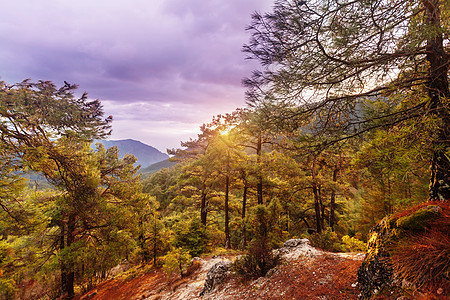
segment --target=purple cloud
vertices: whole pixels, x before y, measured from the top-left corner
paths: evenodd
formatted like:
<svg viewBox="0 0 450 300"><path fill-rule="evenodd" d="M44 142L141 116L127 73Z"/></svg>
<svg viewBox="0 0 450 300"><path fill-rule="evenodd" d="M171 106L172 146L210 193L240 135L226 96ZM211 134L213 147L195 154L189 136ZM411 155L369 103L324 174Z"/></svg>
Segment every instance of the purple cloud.
<svg viewBox="0 0 450 300"><path fill-rule="evenodd" d="M231 111L244 105L244 90L240 82L256 65L245 60L240 48L250 38L243 28L250 22L250 14L254 11L268 11L272 5L272 0L227 0L189 0L131 0L95 0L62 1L48 0L35 1L23 0L7 0L2 2L4 14L0 20L0 38L2 42L0 49L0 78L10 83L21 81L26 78L51 80L60 85L64 80L80 85L80 92L87 91L92 98L99 98L104 105L105 113L114 115L113 138L135 138L161 149L176 147L180 141L193 137L202 123L210 121L213 115Z"/></svg>

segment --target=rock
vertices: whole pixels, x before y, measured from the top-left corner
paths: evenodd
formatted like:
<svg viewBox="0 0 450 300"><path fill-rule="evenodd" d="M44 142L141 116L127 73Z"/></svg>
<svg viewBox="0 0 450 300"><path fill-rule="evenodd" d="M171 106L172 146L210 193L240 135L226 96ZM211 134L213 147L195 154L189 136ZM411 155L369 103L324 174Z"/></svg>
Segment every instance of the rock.
<svg viewBox="0 0 450 300"><path fill-rule="evenodd" d="M204 287L200 295L201 296L212 291L218 285L224 281L224 280L227 276L232 263L231 261L220 261L215 264L207 273L205 282Z"/></svg>
<svg viewBox="0 0 450 300"><path fill-rule="evenodd" d="M402 243L407 244L411 236L416 236L423 233L428 226L430 226L431 222L440 216L442 212L442 208L435 205L428 205L411 212L407 215L403 215L386 217L373 227L369 235L369 239L367 244L368 248L366 256L357 273L360 292L360 299L371 299L376 294L388 290L392 292L396 290L400 292L408 288L415 287L399 278L399 274L395 274L391 259L392 251L398 243Z"/></svg>
<svg viewBox="0 0 450 300"><path fill-rule="evenodd" d="M365 299L369 299L381 289L390 285L393 280L393 269L389 266L390 264L389 255L386 248L387 241L392 234L393 227L394 227L395 221L386 217L373 227L370 233L370 238L368 241L368 251L366 257L357 272L359 287L361 293L360 298Z"/></svg>
<svg viewBox="0 0 450 300"><path fill-rule="evenodd" d="M306 239L290 239L285 242L284 241L283 247L288 248L296 247L300 245L310 245L310 241L309 240L305 238Z"/></svg>
<svg viewBox="0 0 450 300"><path fill-rule="evenodd" d="M128 270L131 268L131 265L125 258L122 262L115 267L111 269L108 276L113 278L119 274Z"/></svg>

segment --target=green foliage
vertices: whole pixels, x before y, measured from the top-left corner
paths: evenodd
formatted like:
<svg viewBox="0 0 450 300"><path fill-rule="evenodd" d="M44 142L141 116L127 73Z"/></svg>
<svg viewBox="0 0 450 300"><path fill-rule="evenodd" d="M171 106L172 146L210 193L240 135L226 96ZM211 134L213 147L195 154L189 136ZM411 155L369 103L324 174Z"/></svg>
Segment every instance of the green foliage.
<svg viewBox="0 0 450 300"><path fill-rule="evenodd" d="M427 164L433 136L427 135L436 128L439 120L430 117L403 123L389 129L377 129L353 144L340 142L312 153L311 148L317 142L327 144L328 137L342 137L342 132L331 130L330 136L321 138L307 125L310 120L291 120L284 118L268 122L277 112L298 114L298 108L275 102L217 117L209 124L202 126L198 139L183 143L184 150L173 150L174 159L182 162L175 167L161 170L141 182L133 165L135 158L129 154L120 160L117 148L106 149L100 144L94 151L90 146L90 139L107 134L109 121L101 119L102 111L99 102L90 103L84 98L77 102L67 88L58 91L51 83L21 84L16 87L1 86L0 94L6 102L0 105L0 130L4 139L0 140L0 208L0 285L5 295L14 291L23 278L34 278L53 288L60 272L74 275L74 283L86 290L104 278L110 269L125 258L133 262L151 262L166 253L164 267L168 273L184 273L190 258L209 252L233 255L233 249L225 249L225 223L229 220L231 247L241 249L245 236L247 254L235 262L234 270L252 277L263 276L280 261L272 251L290 237L303 235L309 228L325 229L309 237L313 245L329 251L364 251L365 245L361 240L373 224L386 215L422 200L426 196ZM432 211L424 209L406 217L388 219L384 224L386 231L418 233L436 218ZM359 103L368 117L376 117L379 112L396 113L400 109L410 107L415 98L389 97ZM24 190L19 174L30 169L44 175L54 189L50 191ZM353 119L343 109L328 119L332 123ZM224 191L228 191L228 220L225 220ZM64 113L48 114L47 109L60 107ZM319 112L314 118L318 124L325 115ZM29 139L26 143L19 139L22 134ZM47 105L43 94L44 90L49 96ZM91 120L84 110L93 114ZM15 112L17 119L7 114Z"/></svg>
<svg viewBox="0 0 450 300"><path fill-rule="evenodd" d="M2 275L0 275L0 297L1 299L10 300L14 299L16 297L14 297L17 291L16 282L12 279L10 278L6 279L2 278Z"/></svg>
<svg viewBox="0 0 450 300"><path fill-rule="evenodd" d="M207 251L207 234L206 229L200 222L199 218L194 218L181 223L177 224L173 229L175 233L175 239L174 243L177 248L182 248L188 251L191 256L194 257L198 256L202 253Z"/></svg>
<svg viewBox="0 0 450 300"><path fill-rule="evenodd" d="M14 299L14 296L17 290L16 283L10 270L12 266L14 258L12 252L14 251L11 246L7 241L0 240L0 298L8 300L10 299Z"/></svg>
<svg viewBox="0 0 450 300"><path fill-rule="evenodd" d="M144 179L142 183L143 185L143 192L151 195L155 197L159 204L161 209L164 210L177 195L177 186L179 178L181 171L181 164L177 164L176 166L169 168L164 168Z"/></svg>
<svg viewBox="0 0 450 300"><path fill-rule="evenodd" d="M312 246L328 251L333 252L343 252L345 251L345 247L338 235L328 227L328 228L320 233L316 233L312 234L309 238Z"/></svg>
<svg viewBox="0 0 450 300"><path fill-rule="evenodd" d="M367 247L366 243L354 237L351 237L347 235L346 235L342 237L342 241L344 244L346 249L347 249L352 252L362 252L366 251Z"/></svg>
<svg viewBox="0 0 450 300"><path fill-rule="evenodd" d="M252 277L258 277L265 276L266 273L280 262L280 257L278 254L274 254L272 250L275 242L270 237L272 229L276 223L274 217L276 215L274 210L277 206L275 202L270 208L263 205L257 205L254 210L254 216L251 222L254 229L254 237L250 243L247 250L247 254L236 260L233 264L233 268L237 273Z"/></svg>
<svg viewBox="0 0 450 300"><path fill-rule="evenodd" d="M165 271L168 275L172 275L174 273L179 273L182 278L183 276L183 272L187 269L189 265L191 260L191 256L188 251L182 248L174 248L165 255L163 267Z"/></svg>
<svg viewBox="0 0 450 300"><path fill-rule="evenodd" d="M278 254L274 254L272 251L268 250L267 246L261 241L255 241L257 240L251 242L248 248L248 254L236 259L232 265L232 269L239 274L250 277L255 278L265 276L267 272L279 264L281 260L280 256Z"/></svg>

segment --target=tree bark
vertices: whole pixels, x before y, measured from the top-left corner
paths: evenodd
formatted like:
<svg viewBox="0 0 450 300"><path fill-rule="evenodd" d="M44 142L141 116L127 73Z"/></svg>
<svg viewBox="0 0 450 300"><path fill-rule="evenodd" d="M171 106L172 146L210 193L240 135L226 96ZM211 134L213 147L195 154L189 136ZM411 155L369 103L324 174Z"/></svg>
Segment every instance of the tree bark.
<svg viewBox="0 0 450 300"><path fill-rule="evenodd" d="M158 251L157 244L158 240L157 239L158 235L157 228L157 222L156 213L155 211L154 220L154 233L153 250L153 263L156 267L156 263Z"/></svg>
<svg viewBox="0 0 450 300"><path fill-rule="evenodd" d="M206 200L207 194L206 190L206 186L204 182L203 181L201 200L201 210L200 208L201 216L201 224L205 226L206 226L207 220L207 215Z"/></svg>
<svg viewBox="0 0 450 300"><path fill-rule="evenodd" d="M225 197L225 233L226 239L225 248L229 249L230 248L231 248L230 238L229 221L229 179L228 170L227 173L226 178Z"/></svg>
<svg viewBox="0 0 450 300"><path fill-rule="evenodd" d="M246 209L247 196L248 188L248 184L246 180L244 183L243 197L242 210L241 219L242 217L242 249L243 251L246 249L247 243L246 224L245 225Z"/></svg>
<svg viewBox="0 0 450 300"><path fill-rule="evenodd" d="M261 167L260 162L261 164L262 146L262 139L261 132L258 137L257 146L257 163L259 170L258 169L259 175L258 173L257 192L257 203L259 204L263 204L263 188L261 171Z"/></svg>
<svg viewBox="0 0 450 300"><path fill-rule="evenodd" d="M428 78L427 87L430 100L430 109L440 120L441 124L435 142L431 162L430 199L435 200L446 201L450 199L450 162L446 152L449 148L450 126L450 116L445 108L444 99L450 99L450 94L448 78L449 64L449 56L445 51L443 44L443 36L440 22L441 18L440 10L439 6L440 0L423 0L423 4L426 12L426 24L434 34L427 40L427 54L426 58L429 64Z"/></svg>
<svg viewBox="0 0 450 300"><path fill-rule="evenodd" d="M335 229L334 227L335 225L335 204L336 192L334 188L333 188L331 192L330 205L329 225L332 231L336 230ZM333 175L332 177L333 183L336 183L337 181L337 176L340 168L336 167L335 168L333 171Z"/></svg>
<svg viewBox="0 0 450 300"><path fill-rule="evenodd" d="M73 269L73 262L63 256L60 263L61 279L61 295L62 299L72 299L74 296L74 280L75 276ZM69 215L67 223L67 231L65 235L64 225L62 228L60 244L60 251L67 247L70 247L74 240L75 223L76 221L74 215Z"/></svg>
<svg viewBox="0 0 450 300"><path fill-rule="evenodd" d="M315 170L315 157L313 160L313 164L311 169L312 173L312 182L313 180L312 187L314 199L315 216L316 222L316 229L318 233L321 233L322 229L321 222L322 217L321 216L320 197L319 192Z"/></svg>

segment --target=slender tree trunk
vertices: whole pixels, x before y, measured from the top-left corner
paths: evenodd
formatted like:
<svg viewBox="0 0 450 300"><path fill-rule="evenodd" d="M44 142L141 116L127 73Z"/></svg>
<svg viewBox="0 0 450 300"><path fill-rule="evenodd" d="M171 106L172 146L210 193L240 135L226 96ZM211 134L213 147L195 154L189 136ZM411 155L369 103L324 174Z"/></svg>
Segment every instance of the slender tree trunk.
<svg viewBox="0 0 450 300"><path fill-rule="evenodd" d="M60 269L61 289L61 298L64 299L64 292L66 289L67 284L66 263L63 258L60 261ZM59 250L62 251L65 247L65 238L66 234L65 227L64 223L59 224L60 230Z"/></svg>
<svg viewBox="0 0 450 300"><path fill-rule="evenodd" d="M244 181L243 199L242 208L242 212L241 216L242 220L242 250L245 250L247 245L246 225L245 223L246 211L247 194L248 190L248 185L247 181Z"/></svg>
<svg viewBox="0 0 450 300"><path fill-rule="evenodd" d="M230 239L229 220L229 176L227 172L226 179L225 198L225 231L226 241L225 246L227 249L231 248Z"/></svg>
<svg viewBox="0 0 450 300"><path fill-rule="evenodd" d="M445 108L444 101L450 98L450 94L448 78L449 64L449 57L444 48L443 43L443 36L440 22L441 16L439 5L440 0L422 0L426 13L426 23L435 34L427 40L427 54L426 58L429 63L429 79L427 83L428 93L431 101L430 106L431 111L439 118L441 122L434 146L431 162L430 199L437 200L446 201L450 199L450 163L449 158L446 154L450 146L449 140L450 136L450 116Z"/></svg>
<svg viewBox="0 0 450 300"><path fill-rule="evenodd" d="M326 228L325 225L325 205L323 204L321 190L320 186L319 185L318 190L319 201L321 213L321 226L322 230Z"/></svg>
<svg viewBox="0 0 450 300"><path fill-rule="evenodd" d="M138 243L140 248L141 248L143 256L142 255L142 260L143 262L147 262L148 257L147 252L145 246L144 230L143 223L143 217L142 215L139 219L139 230Z"/></svg>
<svg viewBox="0 0 450 300"><path fill-rule="evenodd" d="M203 183L202 187L201 202L201 224L205 226L206 226L207 220L207 215L206 200L207 194L206 190L206 186L204 182Z"/></svg>
<svg viewBox="0 0 450 300"><path fill-rule="evenodd" d="M320 197L318 188L316 175L315 170L315 157L313 160L313 165L311 170L312 172L312 181L313 179L312 187L314 198L315 217L316 219L316 229L319 234L323 229L321 225L321 216L320 201L319 197Z"/></svg>
<svg viewBox="0 0 450 300"><path fill-rule="evenodd" d="M261 171L261 165L262 145L262 139L261 132L258 137L257 146L257 163L259 170L257 186L257 203L259 204L263 204L263 187Z"/></svg>
<svg viewBox="0 0 450 300"><path fill-rule="evenodd" d="M73 263L69 258L63 257L60 263L61 273L61 289L62 299L72 299L74 296L74 278ZM66 247L70 247L74 240L75 222L76 220L74 215L69 215L67 223L67 231L64 235L64 227L62 230L60 244L60 250L62 250ZM64 239L66 240L64 243Z"/></svg>
<svg viewBox="0 0 450 300"><path fill-rule="evenodd" d="M230 170L230 154L228 150L227 151L226 174L225 179L226 180L225 185L225 214L225 231L226 241L225 246L227 249L231 248L230 236L229 223L229 190L230 180L229 176Z"/></svg>
<svg viewBox="0 0 450 300"><path fill-rule="evenodd" d="M153 250L153 264L156 265L157 253L158 248L157 247L157 223L156 212L154 215L154 233Z"/></svg>
<svg viewBox="0 0 450 300"><path fill-rule="evenodd" d="M305 217L300 217L300 218L305 224L308 230L310 230L311 227L310 226Z"/></svg>
<svg viewBox="0 0 450 300"><path fill-rule="evenodd" d="M336 192L334 188L333 188L331 192L330 205L329 225L332 231L336 230L335 229L335 204ZM339 171L339 167L336 166L334 170L333 169L333 174L332 179L335 184L337 181L337 176Z"/></svg>

